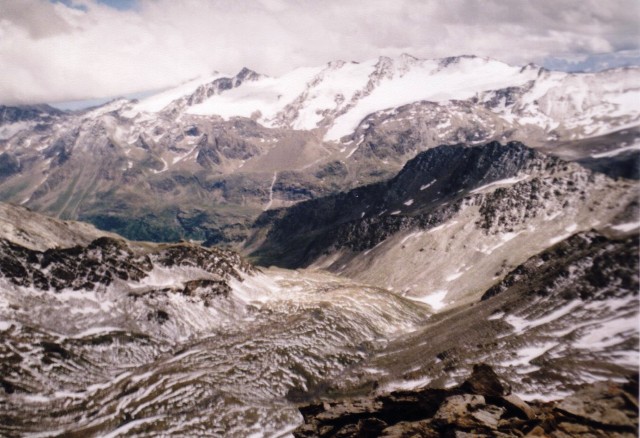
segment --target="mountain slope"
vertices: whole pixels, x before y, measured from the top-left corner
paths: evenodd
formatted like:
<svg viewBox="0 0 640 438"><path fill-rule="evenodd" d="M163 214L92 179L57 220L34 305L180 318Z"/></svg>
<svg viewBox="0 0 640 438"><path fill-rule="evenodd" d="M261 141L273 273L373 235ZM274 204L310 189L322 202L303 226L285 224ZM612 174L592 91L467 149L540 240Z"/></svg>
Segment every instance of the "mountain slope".
<svg viewBox="0 0 640 438"><path fill-rule="evenodd" d="M491 362L520 396L559 398L583 383L608 379L619 381L637 369L638 265L636 224L612 227L607 237L594 232L581 233L564 240L505 273L497 283L466 305L463 300L435 314L423 303L377 287L319 271L270 269L258 272L232 252L184 243L170 245L126 241L113 236L94 236L95 228L43 217L19 207L2 206L13 226L1 228L0 251L0 432L9 436L49 432L87 436L156 434L245 436L249 433L282 435L301 424L298 403L366 392L425 385L448 386L465 375L476 362ZM479 173L488 179L505 177L496 163L518 163L505 172L564 172L565 162L548 159L520 145L492 145L485 147L494 156ZM458 153L473 154L482 163L483 149L452 148L440 158L452 160ZM451 177L451 182L474 185L473 172ZM410 166L399 180L410 182ZM23 245L45 238L36 248ZM432 161L421 156L416 160L426 166ZM46 236L46 229L63 237Z"/></svg>
<svg viewBox="0 0 640 438"><path fill-rule="evenodd" d="M591 231L577 234L530 258L507 274L503 279L484 293L480 301L436 314L419 330L391 343L383 353L346 376L343 384L354 389L370 386L374 378L380 388L410 388L427 385L436 388L451 385L470 372L473 364L483 362L490 364L510 384L513 391L526 399L553 399L576 390L581 384L610 379L617 380L637 372L638 357L638 234L610 238Z"/></svg>
<svg viewBox="0 0 640 438"><path fill-rule="evenodd" d="M300 424L299 413L288 399L296 394L322 392L324 379L338 377L345 369L383 347L389 338L417 327L431 314L427 308L380 289L327 274L271 270L259 273L233 252L184 243L167 245L128 241L107 235L86 242L95 229L36 215L22 208L2 205L5 215L22 234L0 232L0 434L9 436L42 433L102 436L112 433L130 435L156 433L183 435L209 434L241 437L253 432L277 435ZM36 249L21 245L40 239L27 233L34 229L42 235L47 227L52 235Z"/></svg>
<svg viewBox="0 0 640 438"><path fill-rule="evenodd" d="M287 209L264 213L256 222L256 233L248 243L256 262L293 268L310 266L319 267L388 288L439 307L474 300L512 267L574 233L594 227L605 228L614 221L625 221L635 228L637 186L626 182L616 182L571 163L543 155L518 143L506 144L491 143L478 147L443 146L421 153L391 180L325 198L304 202Z"/></svg>

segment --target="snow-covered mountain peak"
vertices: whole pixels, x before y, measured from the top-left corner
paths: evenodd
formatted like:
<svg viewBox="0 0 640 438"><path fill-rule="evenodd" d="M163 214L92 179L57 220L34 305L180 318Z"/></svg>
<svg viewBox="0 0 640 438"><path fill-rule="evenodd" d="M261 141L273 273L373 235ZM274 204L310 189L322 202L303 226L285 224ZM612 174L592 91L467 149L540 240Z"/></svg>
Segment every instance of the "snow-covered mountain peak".
<svg viewBox="0 0 640 438"><path fill-rule="evenodd" d="M132 102L128 99L120 97L121 98L116 98L102 105L95 107L89 109L82 113L82 117L86 119L90 119L97 118L106 114L117 111L122 111L127 109L131 106Z"/></svg>
<svg viewBox="0 0 640 438"><path fill-rule="evenodd" d="M329 61L326 65L326 69L329 70L337 70L341 68L345 65L349 63L343 60L332 60L334 61ZM356 62L351 62L351 64L359 64Z"/></svg>
<svg viewBox="0 0 640 438"><path fill-rule="evenodd" d="M243 67L239 73L235 76L236 81L252 80L256 80L263 76L263 75L259 74L256 72L246 67Z"/></svg>
<svg viewBox="0 0 640 438"><path fill-rule="evenodd" d="M330 131L325 139L335 140L351 132L364 117L372 112L424 99L435 100L472 97L474 93L483 89L502 86L503 81L510 85L520 85L534 78L533 73L496 61L473 57L459 57L442 60L422 60L406 54L395 57L381 57L359 63L340 61L333 61L320 68L301 68L277 78L251 76L252 83L243 83L241 73L233 79L221 78L208 85L201 86L187 99L188 113L198 115L217 115L227 118L236 116L249 117L259 115L258 121L267 127L287 127L297 129L325 128ZM372 105L359 105L373 94L378 94ZM349 119L336 128L335 121L347 115ZM456 88L465 88L466 92L456 94ZM424 90L416 93L416 88Z"/></svg>
<svg viewBox="0 0 640 438"><path fill-rule="evenodd" d="M140 113L169 112L174 115L217 116L227 120L234 117L252 118L265 127L301 130L319 130L325 141L351 140L359 125L371 114L417 102L432 102L443 105L456 101L486 100L487 93L510 94L511 98L487 108L508 124L518 119L524 124L541 122L547 130L559 129L575 131L578 137L583 137L600 125L606 114L626 117L619 125L631 123L640 117L640 107L634 93L640 90L639 69L622 69L594 74L572 74L547 70L533 64L513 66L493 59L467 55L436 59L420 59L407 54L393 57L383 56L362 62L332 61L323 66L299 68L278 77L268 77L245 67L235 75L216 75L190 82L146 99L134 105L128 117Z"/></svg>
<svg viewBox="0 0 640 438"><path fill-rule="evenodd" d="M407 54L403 54L398 57L391 57L383 56L379 57L376 66L375 76L381 79L384 78L393 79L394 76L401 76L412 69L415 66L419 65L424 61Z"/></svg>

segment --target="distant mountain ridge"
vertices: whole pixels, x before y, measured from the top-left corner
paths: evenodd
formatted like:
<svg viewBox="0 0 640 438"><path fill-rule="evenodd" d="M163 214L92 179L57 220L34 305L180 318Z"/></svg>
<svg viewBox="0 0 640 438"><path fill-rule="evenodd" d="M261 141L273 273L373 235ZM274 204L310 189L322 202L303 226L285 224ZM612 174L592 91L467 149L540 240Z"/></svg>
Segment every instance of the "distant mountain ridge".
<svg viewBox="0 0 640 438"><path fill-rule="evenodd" d="M122 99L81 112L65 113L45 107L3 108L0 123L0 199L66 219L80 219L133 239L168 241L187 239L238 244L246 238L255 219L263 211L345 191L393 177L407 161L420 152L444 144L480 145L492 141L518 141L617 177L637 178L640 153L640 69L624 68L593 74L571 74L548 71L535 66L514 67L497 61L470 56L423 60L406 55L395 58L383 57L360 63L338 61L314 68L299 69L274 79L246 69L233 76L216 74L137 101Z"/></svg>
<svg viewBox="0 0 640 438"><path fill-rule="evenodd" d="M560 128L579 130L575 133L583 136L607 129L607 125L584 126L587 119L592 122L615 115L627 117L625 123L638 123L640 109L634 98L640 95L640 81L635 68L621 68L593 74L581 74L550 71L532 64L522 67L511 66L495 60L473 56L452 57L433 60L421 59L406 54L395 58L382 57L360 63L337 61L318 68L300 68L278 78L263 76L245 68L233 77L222 76L202 85L181 99L170 100L176 91L166 91L166 105L162 108L162 95L151 97L159 111L181 111L196 115L217 115L227 119L231 117L251 117L267 127L305 130L325 128L324 140L335 141L353 133L367 115L419 101L442 102L475 98L489 106L504 119L518 117L523 123L543 122L548 130ZM147 107L144 101L132 108L130 115ZM496 90L510 90L506 94ZM611 82L601 80L610 77Z"/></svg>

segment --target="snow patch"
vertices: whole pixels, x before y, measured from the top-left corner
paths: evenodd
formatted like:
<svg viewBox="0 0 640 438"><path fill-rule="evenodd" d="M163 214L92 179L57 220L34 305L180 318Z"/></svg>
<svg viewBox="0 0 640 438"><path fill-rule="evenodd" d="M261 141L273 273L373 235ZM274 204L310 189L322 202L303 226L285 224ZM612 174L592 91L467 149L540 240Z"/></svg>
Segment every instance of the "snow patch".
<svg viewBox="0 0 640 438"><path fill-rule="evenodd" d="M638 222L632 222L620 224L612 226L611 227L612 229L617 231L628 232L640 227L640 221Z"/></svg>
<svg viewBox="0 0 640 438"><path fill-rule="evenodd" d="M428 230L428 233L430 233L442 230L453 226L459 222L457 221L453 221L453 222L441 224L441 225L435 227Z"/></svg>
<svg viewBox="0 0 640 438"><path fill-rule="evenodd" d="M575 300L541 318L530 320L514 315L509 315L504 319L507 323L513 326L516 333L521 333L539 326L547 324L567 315L583 303L579 300Z"/></svg>
<svg viewBox="0 0 640 438"><path fill-rule="evenodd" d="M600 153L592 154L591 155L592 158L598 158L611 157L616 156L625 152L637 150L640 150L640 142L627 146L623 147L609 151Z"/></svg>
<svg viewBox="0 0 640 438"><path fill-rule="evenodd" d="M577 348L590 350L607 348L622 342L629 337L622 335L637 333L639 329L638 324L638 316L634 315L626 318L617 318L597 323L585 334L572 344Z"/></svg>
<svg viewBox="0 0 640 438"><path fill-rule="evenodd" d="M401 381L396 381L390 382L384 386L384 391L410 390L414 390L425 386L430 383L432 379L426 376L421 378Z"/></svg>
<svg viewBox="0 0 640 438"><path fill-rule="evenodd" d="M437 290L425 296L417 297L406 297L414 301L421 302L430 305L435 312L445 307L447 303L443 302L448 292L447 290Z"/></svg>
<svg viewBox="0 0 640 438"><path fill-rule="evenodd" d="M554 245L566 239L572 235L572 232L568 232L570 233L563 234L554 238L549 239L548 243L550 244L548 245Z"/></svg>
<svg viewBox="0 0 640 438"><path fill-rule="evenodd" d="M564 391L559 391L556 389L548 392L543 394L543 393L534 392L520 393L517 394L519 398L526 402L539 401L545 402L549 402L557 400L561 400L573 394L572 392Z"/></svg>
<svg viewBox="0 0 640 438"><path fill-rule="evenodd" d="M524 231L518 232L509 232L505 233L500 236L500 241L496 244L492 246L484 245L478 250L487 255L491 254L494 251L505 244L507 242L513 239Z"/></svg>
<svg viewBox="0 0 640 438"><path fill-rule="evenodd" d="M409 234L402 239L400 243L401 245L405 244L408 240L413 238L418 237L424 233L421 231L418 232L414 232Z"/></svg>
<svg viewBox="0 0 640 438"><path fill-rule="evenodd" d="M160 159L163 163L163 168L160 170L151 169L151 171L155 174L157 174L165 172L167 169L168 171L168 164L164 158L160 157Z"/></svg>
<svg viewBox="0 0 640 438"><path fill-rule="evenodd" d="M434 179L434 180L424 185L421 185L420 190L421 191L422 191L433 185L437 180Z"/></svg>
<svg viewBox="0 0 640 438"><path fill-rule="evenodd" d="M508 178L500 180L484 185L473 190L468 193L474 194L485 190L492 187L506 185L511 185L522 181L527 179L526 175L523 176Z"/></svg>
<svg viewBox="0 0 640 438"><path fill-rule="evenodd" d="M122 332L122 329L117 327L95 327L88 329L78 333L73 336L75 338L81 338L107 333Z"/></svg>
<svg viewBox="0 0 640 438"><path fill-rule="evenodd" d="M270 186L269 191L269 201L263 210L266 211L272 206L273 202L273 189L277 179L278 173L279 172L274 172Z"/></svg>
<svg viewBox="0 0 640 438"><path fill-rule="evenodd" d="M517 358L508 361L504 361L501 365L505 367L509 367L513 366L520 367L529 365L531 361L544 354L559 344L556 342L547 342L543 344L538 346L535 345L524 347L517 351Z"/></svg>

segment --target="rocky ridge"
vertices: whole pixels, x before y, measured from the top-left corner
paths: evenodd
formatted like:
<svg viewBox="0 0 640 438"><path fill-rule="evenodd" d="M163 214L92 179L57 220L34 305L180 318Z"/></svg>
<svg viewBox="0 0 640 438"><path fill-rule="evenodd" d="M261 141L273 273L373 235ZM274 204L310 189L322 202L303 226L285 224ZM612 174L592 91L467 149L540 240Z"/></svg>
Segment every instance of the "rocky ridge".
<svg viewBox="0 0 640 438"><path fill-rule="evenodd" d="M190 267L202 271L204 278L195 278L184 283L180 293L192 296L198 289L203 298L228 293L230 289L228 282L230 278L240 279L241 272L250 272L252 268L236 254L229 251L185 244L166 245L156 247L152 246L146 251L135 251L124 240L102 237L91 242L86 246L75 246L68 248L54 248L41 252L22 247L4 239L0 239L0 274L14 284L23 287L34 287L42 291L70 289L76 291L86 291L103 290L111 285L114 281L125 282L139 282L149 276L154 268ZM160 290L173 290L174 286Z"/></svg>
<svg viewBox="0 0 640 438"><path fill-rule="evenodd" d="M531 437L538 436L561 437L635 437L638 425L637 375L625 384L606 382L586 386L563 400L545 403L524 401L510 391L498 377L490 366L483 364L474 366L472 375L460 385L446 389L421 389L410 391L397 391L369 398L340 401L328 401L299 408L306 423L293 432L295 437L460 437Z"/></svg>
<svg viewBox="0 0 640 438"><path fill-rule="evenodd" d="M460 146L443 146L425 151L409 162L397 176L386 182L363 187L336 195L300 203L290 208L265 212L255 223L255 233L246 245L257 262L295 268L308 266L325 269L391 289L405 296L429 300L437 292L445 297L438 304L469 302L476 299L507 272L533 255L576 232L619 225L634 227L637 186L628 182L612 180L571 163L541 154L518 143L491 143L471 148Z"/></svg>
<svg viewBox="0 0 640 438"><path fill-rule="evenodd" d="M408 330L427 318L429 311L384 290L326 274L254 269L233 252L186 243L162 244L129 241L102 234L90 226L43 217L24 208L2 204L2 213L12 224L3 224L0 245L0 434L10 436L48 432L92 437L112 433L122 434L169 433L179 435L210 434L241 437L253 432L274 434L299 424L299 415L287 397L297 394L322 391L322 380L336 375L381 347L390 334Z"/></svg>
<svg viewBox="0 0 640 438"><path fill-rule="evenodd" d="M270 224L266 242L254 255L260 260L263 252L268 253L270 245L284 244L286 248L272 257L282 266L299 267L307 265L321 254L346 246L358 252L372 248L393 233L419 225L425 228L435 227L453 216L460 208L460 200L480 187L494 184L500 180L557 173L568 164L553 157L546 157L514 141L504 146L494 141L483 146L470 148L463 145L442 146L425 151L409 161L395 177L387 181L331 196L305 202L287 209L265 212L256 222L257 227ZM303 239L314 241L306 244ZM270 261L265 257L264 262Z"/></svg>

